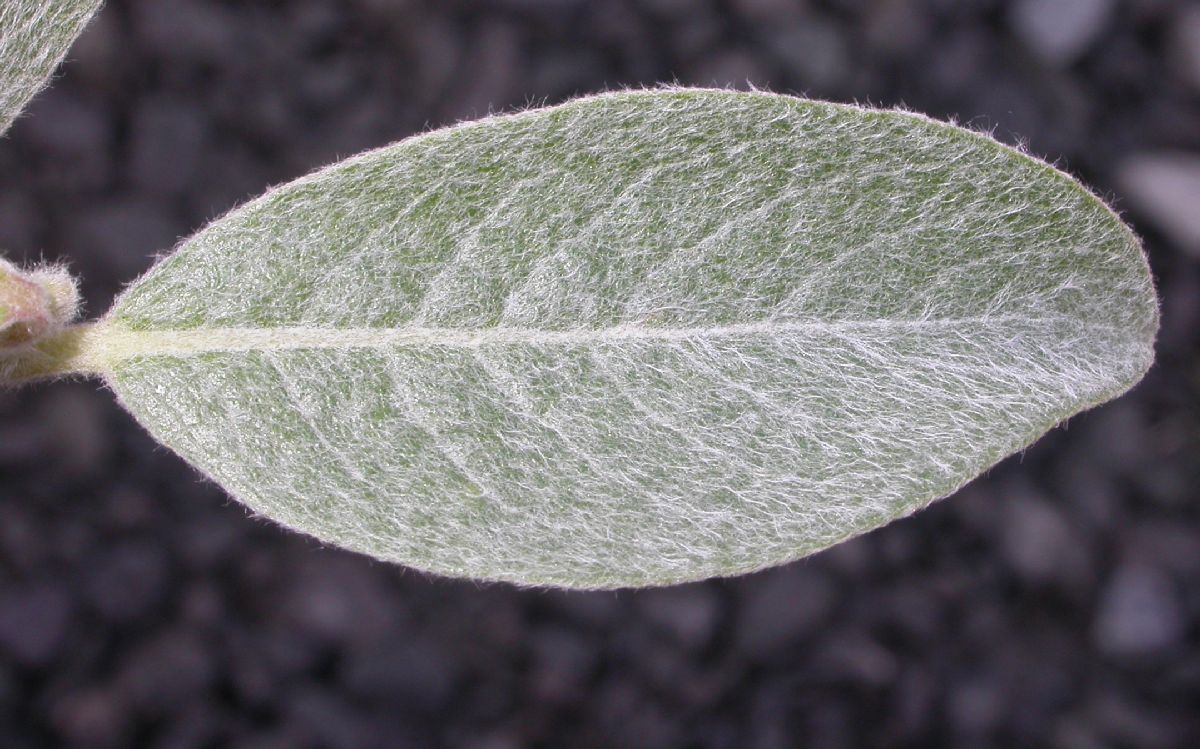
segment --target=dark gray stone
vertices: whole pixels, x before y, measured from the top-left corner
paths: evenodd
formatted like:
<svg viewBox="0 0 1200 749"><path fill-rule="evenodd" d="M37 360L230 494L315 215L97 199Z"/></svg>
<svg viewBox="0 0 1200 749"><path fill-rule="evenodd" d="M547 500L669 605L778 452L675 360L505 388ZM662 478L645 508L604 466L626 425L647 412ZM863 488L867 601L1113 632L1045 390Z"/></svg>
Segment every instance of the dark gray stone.
<svg viewBox="0 0 1200 749"><path fill-rule="evenodd" d="M197 180L202 160L207 157L209 124L203 110L194 103L169 97L155 96L139 101L131 122L132 136L128 168L131 181L139 188L152 195L183 193Z"/></svg>
<svg viewBox="0 0 1200 749"><path fill-rule="evenodd" d="M65 586L52 582L44 582L0 588L0 651L6 652L19 664L30 667L43 667L61 655L73 611L73 605Z"/></svg>
<svg viewBox="0 0 1200 749"><path fill-rule="evenodd" d="M391 706L391 709L414 713L433 713L446 707L453 696L457 678L453 655L444 650L439 640L426 636L399 635L376 643L355 648L346 655L340 678L349 692L368 702Z"/></svg>
<svg viewBox="0 0 1200 749"><path fill-rule="evenodd" d="M1058 66L1067 66L1083 54L1096 42L1107 25L1116 7L1115 0L1016 0L1010 7L1009 20L1016 34L1045 62Z"/></svg>
<svg viewBox="0 0 1200 749"><path fill-rule="evenodd" d="M68 693L55 700L49 708L49 721L55 733L64 745L114 748L128 745L128 736L131 726L129 711L119 692L104 684L81 688Z"/></svg>
<svg viewBox="0 0 1200 749"><path fill-rule="evenodd" d="M305 684L294 687L285 701L285 712L290 722L301 728L311 744L336 749L385 749L377 728L359 707L335 691L323 688L313 684Z"/></svg>
<svg viewBox="0 0 1200 749"><path fill-rule="evenodd" d="M47 465L46 459L53 457L56 470L60 476L81 480L92 478L108 464L112 443L108 433L107 415L111 406L111 397L92 385L69 385L55 388L40 405L36 417L41 428L40 445L43 455L43 466Z"/></svg>
<svg viewBox="0 0 1200 749"><path fill-rule="evenodd" d="M120 624L135 621L154 613L163 603L171 584L166 553L161 546L149 541L133 541L101 550L89 559L85 568L84 596L94 609L109 622Z"/></svg>
<svg viewBox="0 0 1200 749"><path fill-rule="evenodd" d="M689 650L701 648L708 644L714 636L720 615L720 603L712 586L703 583L671 587L637 593L637 606L644 617L655 626L666 632L669 636Z"/></svg>
<svg viewBox="0 0 1200 749"><path fill-rule="evenodd" d="M1195 209L1200 203L1200 150L1192 152L1148 152L1129 157L1118 165L1116 178L1118 183L1134 208L1182 249L1196 257L1200 257L1200 212Z"/></svg>
<svg viewBox="0 0 1200 749"><path fill-rule="evenodd" d="M1193 91L1200 92L1200 6L1181 3L1170 25L1173 60L1181 78L1192 87Z"/></svg>
<svg viewBox="0 0 1200 749"><path fill-rule="evenodd" d="M532 652L529 679L531 691L548 704L581 703L587 700L589 683L593 676L599 660L595 645L585 636L568 627L556 626L547 626L530 631L529 638Z"/></svg>
<svg viewBox="0 0 1200 749"><path fill-rule="evenodd" d="M1114 657L1132 657L1159 654L1178 644L1185 633L1186 624L1175 587L1171 580L1158 569L1147 565L1131 563L1119 567L1109 581L1101 597L1094 624L1093 637L1096 645L1101 652Z"/></svg>
<svg viewBox="0 0 1200 749"><path fill-rule="evenodd" d="M381 576L382 571L360 558L323 555L305 561L289 579L280 608L281 619L289 627L327 643L370 642L389 632L400 616L400 609Z"/></svg>
<svg viewBox="0 0 1200 749"><path fill-rule="evenodd" d="M83 278L92 316L157 253L235 205L332 159L466 116L580 92L677 80L742 83L954 117L1058 161L1134 221L1145 239L1164 306L1157 365L1134 392L1072 422L990 472L961 494L877 533L774 573L653 591L568 594L443 581L342 554L255 519L116 411L92 383L28 388L0 396L0 744L9 747L360 747L689 746L701 747L942 746L1181 747L1198 731L1190 696L1200 688L1200 653L1195 644L1198 560L1194 506L1200 267L1180 223L1196 212L1162 169L1129 190L1121 167L1153 154L1181 161L1198 153L1195 2L1128 0L1100 28L1072 24L1017 30L1017 13L1061 13L1061 2L1020 5L989 0L298 0L262 3L215 0L109 0L51 84L0 143L0 245L10 259L67 259ZM120 559L143 544L165 553L163 578ZM114 617L93 604L95 585L128 597ZM1076 15L1110 0L1087 0L1066 9Z"/></svg>
<svg viewBox="0 0 1200 749"><path fill-rule="evenodd" d="M246 25L220 4L198 0L154 0L154 2L132 3L132 18L138 41L151 54L174 61L186 61L193 64L197 63L218 64L230 54L230 50L240 48L239 32Z"/></svg>
<svg viewBox="0 0 1200 749"><path fill-rule="evenodd" d="M1085 589L1092 575L1093 563L1088 540L1056 505L1053 500L1030 487L1015 486L1005 504L1001 530L1001 537L1007 559L1013 570L1028 583L1036 585L1054 584L1071 589Z"/></svg>
<svg viewBox="0 0 1200 749"><path fill-rule="evenodd" d="M787 649L801 639L820 631L831 613L836 602L836 593L832 580L809 563L801 562L760 574L738 586L742 596L736 619L735 641L739 649L751 657L768 659L778 651Z"/></svg>
<svg viewBox="0 0 1200 749"><path fill-rule="evenodd" d="M219 675L218 665L214 658L215 653L198 634L182 629L169 629L137 644L121 664L116 683L123 695L136 709L148 716L177 715L185 711L189 705L207 700L207 693Z"/></svg>
<svg viewBox="0 0 1200 749"><path fill-rule="evenodd" d="M801 90L822 93L836 90L847 80L854 69L854 64L843 30L832 21L818 19L806 20L802 23L772 27L763 31L763 43L774 59L778 60L787 79Z"/></svg>

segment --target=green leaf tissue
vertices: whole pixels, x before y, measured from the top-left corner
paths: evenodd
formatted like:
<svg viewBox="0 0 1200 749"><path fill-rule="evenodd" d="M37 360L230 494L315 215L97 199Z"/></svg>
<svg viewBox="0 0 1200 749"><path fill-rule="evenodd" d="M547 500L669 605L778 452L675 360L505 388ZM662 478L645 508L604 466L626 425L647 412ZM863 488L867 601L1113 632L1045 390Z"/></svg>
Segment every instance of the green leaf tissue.
<svg viewBox="0 0 1200 749"><path fill-rule="evenodd" d="M1141 243L1105 204L1068 175L984 135L920 116L755 92L673 88L609 93L429 132L343 161L264 194L200 230L128 287L103 318L75 324L75 286L61 270L0 267L0 377L7 383L75 375L98 377L152 435L256 513L329 543L436 574L576 589L651 586L748 572L802 557L905 516L956 489L1073 414L1117 396L1137 382L1151 364L1159 311ZM58 2L59 13L21 15L40 2L7 2L0 54L0 122L7 124L36 88L96 3Z"/></svg>

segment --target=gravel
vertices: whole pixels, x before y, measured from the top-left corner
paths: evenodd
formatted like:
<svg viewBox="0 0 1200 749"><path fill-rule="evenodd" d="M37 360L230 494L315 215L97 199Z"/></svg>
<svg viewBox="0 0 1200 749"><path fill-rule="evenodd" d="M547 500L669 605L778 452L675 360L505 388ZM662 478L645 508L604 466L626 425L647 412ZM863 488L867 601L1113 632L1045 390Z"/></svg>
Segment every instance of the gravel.
<svg viewBox="0 0 1200 749"><path fill-rule="evenodd" d="M1179 644L1187 628L1186 621L1171 580L1159 570L1146 565L1127 564L1119 567L1103 590L1095 622L1093 635L1098 649L1103 653L1114 657L1151 655L1166 652Z"/></svg>
<svg viewBox="0 0 1200 749"><path fill-rule="evenodd" d="M1157 366L1134 392L1059 429L951 498L886 528L781 569L661 590L571 594L442 580L330 549L254 518L152 441L94 383L62 382L0 394L0 732L5 747L331 747L961 747L1191 747L1200 733L1200 510L1200 210L1200 14L1187 0L806 0L450 0L281 0L269 4L209 0L109 0L56 81L0 143L0 242L10 260L67 260L83 278L88 312L95 315L162 250L246 198L344 155L464 118L614 87L670 82L748 86L910 108L984 129L1060 164L1117 206L1145 239L1164 303Z"/></svg>
<svg viewBox="0 0 1200 749"><path fill-rule="evenodd" d="M1094 45L1111 22L1118 0L1016 0L1011 6L1010 20L1015 33L1045 62L1056 67L1065 67L1074 62Z"/></svg>
<svg viewBox="0 0 1200 749"><path fill-rule="evenodd" d="M1145 214L1153 227L1162 232L1182 249L1200 258L1200 211L1196 208L1200 203L1200 153L1185 151L1164 153L1141 153L1130 156L1118 165L1117 180L1132 205Z"/></svg>

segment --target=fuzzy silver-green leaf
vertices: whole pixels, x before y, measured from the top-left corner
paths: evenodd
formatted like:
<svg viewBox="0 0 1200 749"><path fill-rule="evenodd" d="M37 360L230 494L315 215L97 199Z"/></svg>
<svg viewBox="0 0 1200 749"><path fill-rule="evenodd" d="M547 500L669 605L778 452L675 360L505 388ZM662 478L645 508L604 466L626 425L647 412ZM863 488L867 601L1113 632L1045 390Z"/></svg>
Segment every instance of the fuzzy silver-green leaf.
<svg viewBox="0 0 1200 749"><path fill-rule="evenodd" d="M1 0L0 5L0 135L6 130L32 97L42 89L72 43L101 4L101 0Z"/></svg>
<svg viewBox="0 0 1200 749"><path fill-rule="evenodd" d="M1070 415L1126 391L1151 364L1157 302L1139 242L1103 203L1065 174L982 135L908 113L862 109L763 93L663 90L612 94L435 131L346 161L270 192L203 229L126 291L99 328L106 379L125 405L152 433L258 513L332 543L434 573L530 584L597 588L661 584L740 573L798 558L912 512L955 489Z"/></svg>

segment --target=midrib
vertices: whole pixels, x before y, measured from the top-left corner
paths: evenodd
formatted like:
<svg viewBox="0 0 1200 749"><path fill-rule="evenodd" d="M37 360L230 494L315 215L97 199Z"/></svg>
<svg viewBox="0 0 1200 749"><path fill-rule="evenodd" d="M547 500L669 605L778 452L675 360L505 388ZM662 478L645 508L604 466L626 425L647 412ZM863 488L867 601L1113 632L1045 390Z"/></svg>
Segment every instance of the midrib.
<svg viewBox="0 0 1200 749"><path fill-rule="evenodd" d="M119 362L141 356L174 356L254 350L385 348L405 346L425 346L475 348L513 344L532 346L571 346L628 341L694 341L702 338L755 337L781 338L790 335L851 335L855 331L884 330L928 330L962 328L967 332L1002 325L1020 325L1020 331L1055 330L1056 319L1004 316L910 319L798 320L668 328L639 325L620 325L594 330L544 330L524 328L490 328L475 330L405 326L401 328L309 328L300 325L283 328L215 328L180 330L131 330L109 320L73 326L37 344L36 350L9 362L0 360L0 366L10 382L72 374L105 374Z"/></svg>
<svg viewBox="0 0 1200 749"><path fill-rule="evenodd" d="M497 345L573 346L628 341L678 341L738 337L785 337L789 334L827 334L844 335L856 331L945 329L959 327L974 328L1013 324L1027 326L1040 324L1037 319L1008 315L951 318L842 320L838 321L770 321L697 327L659 327L624 325L592 330L549 330L511 327L496 327L473 330L455 328L410 326L393 328L362 327L342 328L306 327L252 328L246 327L133 331L117 323L104 322L72 328L71 365L75 371L104 372L120 361L139 356L186 356L206 353L306 349L374 349L404 346L426 346L476 348Z"/></svg>

